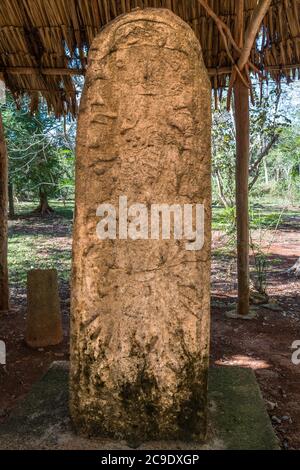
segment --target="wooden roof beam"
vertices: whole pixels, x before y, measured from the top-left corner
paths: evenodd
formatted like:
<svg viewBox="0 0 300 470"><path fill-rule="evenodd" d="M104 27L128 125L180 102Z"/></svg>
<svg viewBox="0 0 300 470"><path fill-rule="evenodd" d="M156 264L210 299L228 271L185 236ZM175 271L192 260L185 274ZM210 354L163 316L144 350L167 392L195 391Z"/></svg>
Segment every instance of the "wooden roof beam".
<svg viewBox="0 0 300 470"><path fill-rule="evenodd" d="M79 75L85 75L85 69L79 68L50 68L28 67L7 67L0 67L0 75L5 73L13 75L37 75L39 74L51 76L58 75L66 75L70 76Z"/></svg>
<svg viewBox="0 0 300 470"><path fill-rule="evenodd" d="M229 45L230 43L235 53L241 55L242 51L241 47L237 43L233 37L232 33L228 27L209 6L206 0L198 0L201 6L205 9L207 13L215 22L221 36L222 37L227 54L231 61L233 66L235 67L236 72L243 81L244 78L240 71L240 70L236 63L230 50ZM249 66L255 73L261 73L249 59Z"/></svg>
<svg viewBox="0 0 300 470"><path fill-rule="evenodd" d="M286 71L299 69L300 71L300 63L298 64L274 65L264 66L262 71L261 72L265 71L268 72L282 72ZM210 77L217 76L225 75L229 75L232 73L233 69L232 67L223 67L215 68L211 67L213 68L208 68L208 73Z"/></svg>
<svg viewBox="0 0 300 470"><path fill-rule="evenodd" d="M67 68L42 68L42 69L34 67L10 67L2 68L0 66L0 79L3 78L4 72L13 75L33 75L40 74L51 76L59 75L74 76L84 76L87 70L80 68L73 69ZM296 64L274 65L264 66L263 71L273 72L272 71L276 72L300 69L300 63ZM233 67L229 67L207 68L209 76L228 75L232 74Z"/></svg>

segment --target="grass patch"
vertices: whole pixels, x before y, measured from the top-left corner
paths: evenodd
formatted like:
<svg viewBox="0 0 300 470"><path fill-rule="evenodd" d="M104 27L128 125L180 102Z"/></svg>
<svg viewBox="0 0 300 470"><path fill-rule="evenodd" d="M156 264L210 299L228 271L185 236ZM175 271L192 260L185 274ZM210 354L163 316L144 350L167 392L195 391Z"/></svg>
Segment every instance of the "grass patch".
<svg viewBox="0 0 300 470"><path fill-rule="evenodd" d="M55 215L71 220L73 219L74 205L74 201L68 201L64 204L63 202L55 200L50 200L49 205L54 209ZM24 202L20 202L15 205L15 211L17 217L21 216L28 216L38 207L39 203L36 199L36 201Z"/></svg>
<svg viewBox="0 0 300 470"><path fill-rule="evenodd" d="M249 213L250 219L250 227L252 230L261 229L274 229L278 224L278 228L282 228L299 224L300 212L300 208L297 207L284 209L281 207L272 205L262 206L259 204L253 204L250 209ZM226 208L214 206L212 212L212 226L213 230L225 231L231 233L235 231L234 227L235 221L235 210L231 208Z"/></svg>
<svg viewBox="0 0 300 470"><path fill-rule="evenodd" d="M59 201L49 201L56 214L52 217L34 217L30 214L37 207L37 201L16 204L17 217L9 222L9 247L8 258L11 284L22 287L26 286L27 272L31 269L47 269L54 268L58 270L60 279L68 281L70 277L71 261L71 245L74 202L69 200L65 205ZM230 233L225 246L214 249L214 258L228 257L232 258L235 254L234 211L218 207L213 207L213 230ZM274 229L278 222L282 209L271 205L264 207L257 205L253 205L250 213L251 229ZM292 228L299 225L300 208L290 208L283 215L279 227Z"/></svg>
<svg viewBox="0 0 300 470"><path fill-rule="evenodd" d="M31 212L36 206L35 202L17 204L16 209L17 215L15 219L9 222L8 260L10 280L11 284L22 287L26 287L27 272L32 269L57 269L60 280L68 281L70 277L71 261L71 244L73 212L73 203L69 202L65 207L62 203L55 201L51 201L51 205L55 210L55 215L51 217L39 218L41 217L32 217Z"/></svg>

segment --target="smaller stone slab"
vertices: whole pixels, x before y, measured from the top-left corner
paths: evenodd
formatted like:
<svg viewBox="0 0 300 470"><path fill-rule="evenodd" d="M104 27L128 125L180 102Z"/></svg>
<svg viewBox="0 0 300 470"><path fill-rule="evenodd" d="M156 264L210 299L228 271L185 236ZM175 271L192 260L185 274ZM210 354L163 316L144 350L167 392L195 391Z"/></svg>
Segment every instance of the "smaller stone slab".
<svg viewBox="0 0 300 470"><path fill-rule="evenodd" d="M58 284L58 277L57 272L54 268L53 270L33 270L27 273L27 318L25 340L27 345L33 348L39 348L57 345L63 341L63 335Z"/></svg>
<svg viewBox="0 0 300 470"><path fill-rule="evenodd" d="M220 367L210 369L209 378L209 434L207 442L201 446L196 443L159 441L155 442L148 442L139 446L140 450L174 449L183 450L279 450L279 444L274 432L268 415L254 374L252 370L235 367ZM69 367L67 362L56 362L39 382L35 384L28 396L16 409L4 424L0 425L0 450L126 450L130 449L128 442L105 439L90 439L76 435L73 429L68 410L68 389Z"/></svg>

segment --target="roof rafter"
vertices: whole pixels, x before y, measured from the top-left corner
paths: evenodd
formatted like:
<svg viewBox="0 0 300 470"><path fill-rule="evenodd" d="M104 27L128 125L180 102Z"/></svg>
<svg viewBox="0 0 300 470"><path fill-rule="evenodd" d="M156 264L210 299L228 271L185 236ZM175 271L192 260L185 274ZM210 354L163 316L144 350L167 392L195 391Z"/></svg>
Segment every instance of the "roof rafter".
<svg viewBox="0 0 300 470"><path fill-rule="evenodd" d="M247 63L248 63L251 52L262 22L271 4L271 0L260 0L256 9L253 14L253 16L250 24L246 31L245 36L244 44L238 62L238 66L239 70L243 70Z"/></svg>

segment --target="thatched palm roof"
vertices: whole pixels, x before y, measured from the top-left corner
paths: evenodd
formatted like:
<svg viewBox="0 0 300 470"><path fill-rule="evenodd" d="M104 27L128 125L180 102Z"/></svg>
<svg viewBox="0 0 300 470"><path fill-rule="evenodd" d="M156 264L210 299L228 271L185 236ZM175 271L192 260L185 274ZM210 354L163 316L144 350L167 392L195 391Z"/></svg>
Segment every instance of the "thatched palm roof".
<svg viewBox="0 0 300 470"><path fill-rule="evenodd" d="M201 43L205 62L210 74L213 88L220 89L227 83L232 69L232 58L237 56L234 46L221 34L215 20L202 5L206 3L234 35L237 22L236 8L237 0L159 0L1 0L0 11L0 71L8 87L16 97L26 92L31 95L33 109L37 106L39 91L46 98L49 108L59 115L67 112L76 113L76 97L72 74L81 73L81 70L68 71L68 69L85 69L87 52L94 37L102 27L117 16L137 7L158 7L169 8L191 25ZM300 69L300 0L273 0L264 19L260 39L252 49L250 60L258 69L278 80L285 76L295 77ZM257 5L257 0L245 0L244 27L246 31Z"/></svg>

